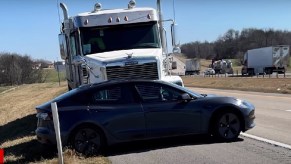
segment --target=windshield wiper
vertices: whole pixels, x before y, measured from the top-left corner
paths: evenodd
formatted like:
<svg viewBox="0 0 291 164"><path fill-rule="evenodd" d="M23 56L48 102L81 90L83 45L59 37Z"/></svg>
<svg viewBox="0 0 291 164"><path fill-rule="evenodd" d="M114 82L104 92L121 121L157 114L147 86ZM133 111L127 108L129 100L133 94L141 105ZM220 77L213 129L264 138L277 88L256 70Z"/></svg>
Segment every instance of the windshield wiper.
<svg viewBox="0 0 291 164"><path fill-rule="evenodd" d="M131 47L133 48L159 48L159 46L157 44L153 43L144 43L140 44L136 44Z"/></svg>

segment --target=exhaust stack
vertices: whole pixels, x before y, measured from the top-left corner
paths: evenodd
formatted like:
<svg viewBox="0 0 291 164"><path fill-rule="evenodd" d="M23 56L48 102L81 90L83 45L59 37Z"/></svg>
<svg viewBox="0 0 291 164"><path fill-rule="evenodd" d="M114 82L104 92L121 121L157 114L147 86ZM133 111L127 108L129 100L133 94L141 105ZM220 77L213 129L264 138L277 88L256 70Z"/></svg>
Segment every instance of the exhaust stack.
<svg viewBox="0 0 291 164"><path fill-rule="evenodd" d="M64 20L67 20L68 18L68 11L67 7L64 3L60 3L60 7L62 8L64 17Z"/></svg>

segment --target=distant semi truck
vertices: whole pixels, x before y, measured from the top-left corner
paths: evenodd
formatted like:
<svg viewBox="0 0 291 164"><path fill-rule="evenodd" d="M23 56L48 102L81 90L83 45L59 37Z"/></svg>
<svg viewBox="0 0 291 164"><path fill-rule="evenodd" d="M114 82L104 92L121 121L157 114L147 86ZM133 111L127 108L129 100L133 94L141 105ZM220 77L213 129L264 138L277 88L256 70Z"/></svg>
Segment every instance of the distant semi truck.
<svg viewBox="0 0 291 164"><path fill-rule="evenodd" d="M200 59L196 59L197 58L193 59L187 59L185 65L185 75L192 75L196 74L199 75L200 73Z"/></svg>
<svg viewBox="0 0 291 164"><path fill-rule="evenodd" d="M273 72L284 73L285 73L287 66L289 62L290 47L287 45L281 45L279 46L274 46L261 48L253 49L247 51L244 56L243 66L241 71L242 75L247 75L266 74L272 74Z"/></svg>
<svg viewBox="0 0 291 164"><path fill-rule="evenodd" d="M225 73L229 74L233 74L232 62L229 60L216 60L218 61L214 61L212 66L215 71L216 74L225 74Z"/></svg>

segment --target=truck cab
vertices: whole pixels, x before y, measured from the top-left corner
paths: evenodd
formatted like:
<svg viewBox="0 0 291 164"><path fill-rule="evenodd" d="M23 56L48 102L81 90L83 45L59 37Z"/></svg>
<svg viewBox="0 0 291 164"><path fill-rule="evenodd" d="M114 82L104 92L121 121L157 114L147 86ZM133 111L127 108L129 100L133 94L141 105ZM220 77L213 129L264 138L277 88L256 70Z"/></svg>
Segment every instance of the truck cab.
<svg viewBox="0 0 291 164"><path fill-rule="evenodd" d="M94 10L90 12L81 13L75 16L69 17L67 12L67 8L64 4L60 4L64 14L64 19L59 37L61 56L66 62L66 72L69 89L75 88L83 84L93 83L97 83L109 80L122 79L142 79L163 80L183 85L183 80L179 77L170 76L169 71L170 63L165 35L165 31L163 27L163 21L161 15L160 0L158 0L158 10L151 8L135 8L135 1L131 0L126 9L119 9L103 10L100 3L95 4ZM173 46L175 50L179 50L178 45L173 41ZM173 21L171 30L175 31L175 24ZM175 34L171 33L174 41Z"/></svg>

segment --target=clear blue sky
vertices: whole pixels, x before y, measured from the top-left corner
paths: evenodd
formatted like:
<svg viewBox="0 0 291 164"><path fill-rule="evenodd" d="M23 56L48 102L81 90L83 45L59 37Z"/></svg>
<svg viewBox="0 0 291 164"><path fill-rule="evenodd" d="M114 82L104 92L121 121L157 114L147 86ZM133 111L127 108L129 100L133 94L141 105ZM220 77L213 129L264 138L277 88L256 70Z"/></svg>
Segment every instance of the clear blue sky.
<svg viewBox="0 0 291 164"><path fill-rule="evenodd" d="M185 43L195 41L215 41L219 36L224 34L229 29L241 30L250 27L263 29L272 28L278 30L287 30L291 31L291 0L176 0L176 20L179 25L179 36L181 43ZM58 43L59 21L57 7L57 0L0 0L0 52L13 52L30 55L33 59L40 59L55 60L60 59ZM75 15L78 13L92 10L94 5L97 1L101 3L103 7L107 9L114 8L126 8L129 0L59 0L67 5L69 9L69 15ZM173 12L172 8L173 0L163 0L164 19L173 18ZM137 6L145 7L149 6L156 7L156 0L137 0Z"/></svg>

